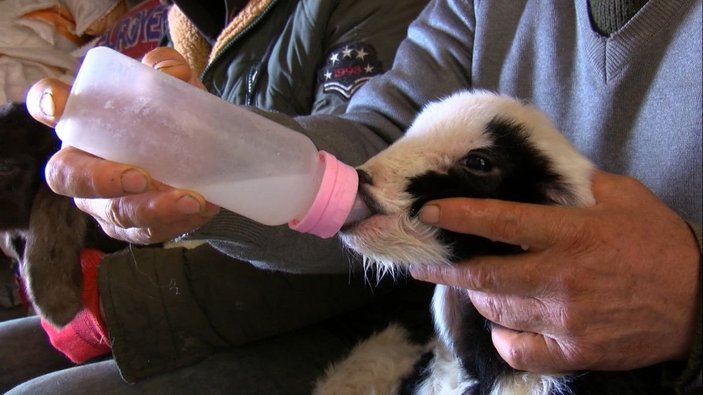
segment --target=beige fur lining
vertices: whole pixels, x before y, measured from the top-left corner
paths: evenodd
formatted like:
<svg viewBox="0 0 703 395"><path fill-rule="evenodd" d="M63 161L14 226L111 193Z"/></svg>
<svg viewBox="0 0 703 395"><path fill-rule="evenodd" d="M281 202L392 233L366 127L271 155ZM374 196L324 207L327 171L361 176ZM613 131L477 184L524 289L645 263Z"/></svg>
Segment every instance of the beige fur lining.
<svg viewBox="0 0 703 395"><path fill-rule="evenodd" d="M234 18L226 28L222 31L217 40L210 55L209 62L211 62L219 53L230 39L247 27L257 16L261 15L274 0L250 0L247 4Z"/></svg>
<svg viewBox="0 0 703 395"><path fill-rule="evenodd" d="M229 40L252 23L255 18L263 13L274 0L250 0L247 4L221 33L212 48L177 6L173 5L169 11L168 16L169 30L175 49L183 55L191 66L194 72L200 75L205 68L220 52Z"/></svg>
<svg viewBox="0 0 703 395"><path fill-rule="evenodd" d="M175 49L185 57L196 75L200 75L207 64L208 55L210 51L210 45L202 36L195 27L186 17L176 5L173 5L168 12L168 18L169 32Z"/></svg>

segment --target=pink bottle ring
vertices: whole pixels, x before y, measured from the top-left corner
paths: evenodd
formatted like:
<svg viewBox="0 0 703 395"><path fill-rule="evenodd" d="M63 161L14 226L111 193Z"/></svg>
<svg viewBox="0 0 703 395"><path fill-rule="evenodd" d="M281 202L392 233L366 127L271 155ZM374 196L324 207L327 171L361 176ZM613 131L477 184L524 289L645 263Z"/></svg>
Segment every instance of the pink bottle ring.
<svg viewBox="0 0 703 395"><path fill-rule="evenodd" d="M311 206L301 219L293 219L288 224L290 228L302 233L310 233L322 238L328 238L333 236L340 230L352 209L358 189L358 176L354 168L340 161L331 154L324 151L319 151L319 158L324 167L322 179L318 192Z"/></svg>

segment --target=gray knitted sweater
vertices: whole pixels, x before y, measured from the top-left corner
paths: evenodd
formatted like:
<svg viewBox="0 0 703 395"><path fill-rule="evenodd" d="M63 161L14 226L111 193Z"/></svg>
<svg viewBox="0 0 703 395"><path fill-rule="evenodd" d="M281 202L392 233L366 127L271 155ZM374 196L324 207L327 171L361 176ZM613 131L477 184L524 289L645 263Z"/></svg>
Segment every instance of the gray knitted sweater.
<svg viewBox="0 0 703 395"><path fill-rule="evenodd" d="M401 46L392 70L368 83L353 98L347 113L343 118L328 116L299 117L296 121L320 148L331 152L350 165L358 165L399 137L425 103L467 88L489 89L528 100L547 112L577 147L604 170L634 176L643 182L693 226L700 240L701 206L701 74L701 0L649 0L636 15L617 32L607 37L597 33L590 24L587 0L520 1L516 0L469 1L432 1L409 30L408 37ZM266 227L229 213L224 213L192 236L214 239L213 244L229 254L268 268L292 271L348 272L348 260L339 258L340 249L336 240L316 240L313 236L301 235L282 227ZM296 127L294 121L278 115L271 116Z"/></svg>

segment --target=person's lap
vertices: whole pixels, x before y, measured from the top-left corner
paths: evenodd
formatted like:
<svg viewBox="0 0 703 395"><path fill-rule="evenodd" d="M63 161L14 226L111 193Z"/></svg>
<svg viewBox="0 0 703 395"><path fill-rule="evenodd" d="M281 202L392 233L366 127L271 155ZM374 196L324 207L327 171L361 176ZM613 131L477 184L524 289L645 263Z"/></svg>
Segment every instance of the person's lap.
<svg viewBox="0 0 703 395"><path fill-rule="evenodd" d="M74 366L51 347L41 329L36 318L32 317L0 324L0 344L4 344L0 357L3 369L0 384L6 387L19 384L7 394L134 394L149 393L188 394L206 392L210 394L224 393L263 394L310 394L316 379L330 362L340 357L351 346L348 339L338 337L321 325L310 327L260 342L221 351L196 364L159 375L131 384L122 381L115 361L110 359ZM6 347L8 340L16 350L9 352ZM16 358L13 363L12 353Z"/></svg>
<svg viewBox="0 0 703 395"><path fill-rule="evenodd" d="M374 332L381 330L391 322L402 323L411 333L415 341L422 343L432 334L432 322L429 315L429 301L434 287L429 283L413 282L401 290L355 310L340 314L321 323L241 346L223 349L197 363L147 378L131 384L124 381L114 360L110 358L76 366L51 346L46 335L40 325L38 317L30 317L0 322L0 392L10 390L9 394L142 394L240 393L245 394L290 395L311 393L316 379L322 375L329 364L342 358L359 341Z"/></svg>
<svg viewBox="0 0 703 395"><path fill-rule="evenodd" d="M69 367L74 364L51 346L45 333L39 323L39 317L33 316L0 322L0 392L6 391L14 385L41 374Z"/></svg>

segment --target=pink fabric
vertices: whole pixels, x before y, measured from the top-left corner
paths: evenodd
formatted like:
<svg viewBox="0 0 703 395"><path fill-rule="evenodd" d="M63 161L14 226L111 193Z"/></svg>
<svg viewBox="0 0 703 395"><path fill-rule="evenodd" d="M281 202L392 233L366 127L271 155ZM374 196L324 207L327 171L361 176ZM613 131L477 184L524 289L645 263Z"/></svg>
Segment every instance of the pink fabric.
<svg viewBox="0 0 703 395"><path fill-rule="evenodd" d="M104 255L100 250L84 249L81 254L81 265L83 273L83 291L82 296L85 307L65 326L59 329L50 324L42 318L41 324L47 334L52 345L67 356L73 363L81 363L96 357L109 353L111 349L105 323L103 321L100 314L97 275L98 266Z"/></svg>

